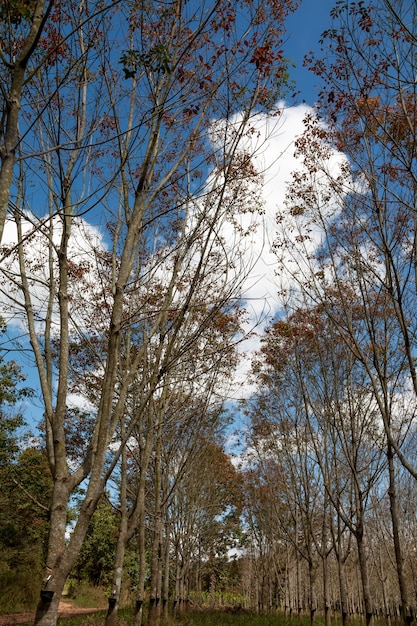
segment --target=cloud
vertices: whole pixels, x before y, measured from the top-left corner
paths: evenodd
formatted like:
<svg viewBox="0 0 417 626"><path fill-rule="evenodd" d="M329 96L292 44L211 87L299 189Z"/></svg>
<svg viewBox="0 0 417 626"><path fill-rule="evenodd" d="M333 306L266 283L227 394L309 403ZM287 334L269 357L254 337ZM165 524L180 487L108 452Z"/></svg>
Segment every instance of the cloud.
<svg viewBox="0 0 417 626"><path fill-rule="evenodd" d="M62 222L58 216L40 221L32 221L30 213L21 216L22 237L24 241L25 264L30 291L30 296L38 331L42 334L45 321L50 314L49 305L50 290L54 294L51 318L52 322L52 332L59 332L58 297L59 282L58 263L58 250L62 234ZM68 246L69 272L71 277L69 291L72 327L86 328L97 305L97 300L103 299L103 287L100 281L100 267L106 247L103 237L98 229L81 218L73 219L71 235ZM25 326L24 300L17 248L18 236L16 222L9 218L6 222L1 251L1 266L3 277L0 293L0 312L10 324Z"/></svg>
<svg viewBox="0 0 417 626"><path fill-rule="evenodd" d="M314 108L304 104L288 108L282 101L271 115L258 115L251 121L252 130L244 139L244 149L250 154L254 165L263 177L263 214L258 216L258 228L250 235L244 250L243 265L251 268L242 285L242 299L246 305L248 313L246 328L249 337L241 345L241 361L238 373L236 397L249 396L254 388L248 384L248 374L253 353L259 349L261 332L271 320L278 315L282 307L281 292L296 286L292 271L294 259L301 264L321 245L323 233L318 225L308 224L309 238L300 243L300 233L305 232L307 217L292 215L287 204L287 196L294 172L302 167L302 163L296 152L296 141L305 131L304 119L309 115L314 115ZM341 168L346 161L346 156L330 148L324 165L334 179L340 174ZM329 192L327 177L315 181L315 192L327 203L330 212L335 210L335 200ZM279 230L285 235L285 244L280 255L273 247L279 238Z"/></svg>
<svg viewBox="0 0 417 626"><path fill-rule="evenodd" d="M252 390L248 382L248 374L253 353L259 349L259 338L267 324L279 313L281 306L279 291L293 283L292 274L279 271L277 253L272 249L277 237L277 215L280 215L280 227L290 239L302 228L303 217L296 217L290 214L286 205L286 198L293 171L301 166L296 154L295 140L304 132L304 118L314 110L306 104L288 108L282 101L270 115L258 114L251 119L250 128L241 141L241 149L250 156L252 165L262 180L257 182L257 188L246 187L247 197L239 201L244 207L236 210L230 201L230 215L221 221L215 235L232 260L229 278L238 282L239 273L242 277L240 284L240 298L247 311L247 320L244 328L247 338L240 345L241 360L236 379L236 397L248 396ZM108 323L108 305L109 292L101 282L102 258L106 253L106 243L100 231L83 219L75 219L69 244L72 277L70 294L73 329L84 330L98 310L103 309L103 317L97 325ZM47 315L50 279L50 268L48 256L48 238L51 234L55 258L53 264L55 275L57 268L56 251L62 232L62 225L58 217L46 222L41 229L34 230L28 213L22 220L24 235L27 239L26 250L33 302L40 333ZM4 279L0 297L1 312L14 322L23 323L22 295L15 246L17 239L16 224L10 219L6 225L3 243L3 253L9 253L2 263ZM156 282L166 280L171 263L167 249L167 258L153 270ZM307 245L310 252L320 245L322 235L318 227L313 233ZM336 171L344 157L334 150L329 157L329 165ZM212 281L225 279L223 268L213 266L210 275ZM53 313L54 328L58 331L59 323L56 291ZM229 131L239 128L242 117L238 115L228 123ZM194 217L198 222L198 212L204 208L198 199L194 199ZM255 198L260 183L262 187L262 196L260 204ZM198 244L189 254L198 258ZM209 176L205 191L210 189L211 181ZM291 266L289 256L283 265ZM224 127L218 131L224 137ZM182 299L182 293L178 291L177 297Z"/></svg>

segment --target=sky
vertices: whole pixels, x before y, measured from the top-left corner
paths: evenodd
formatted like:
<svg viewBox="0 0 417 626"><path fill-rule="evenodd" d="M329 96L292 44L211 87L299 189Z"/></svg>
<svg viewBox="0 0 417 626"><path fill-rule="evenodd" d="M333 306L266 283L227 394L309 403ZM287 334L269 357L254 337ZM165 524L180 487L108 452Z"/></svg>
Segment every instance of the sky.
<svg viewBox="0 0 417 626"><path fill-rule="evenodd" d="M268 169L264 187L264 196L266 204L264 228L256 234L258 241L255 247L260 260L255 266L250 285L248 282L247 303L250 314L250 321L248 327L257 325L255 334L240 345L241 361L238 371L235 399L247 398L255 389L248 381L252 357L259 348L261 334L272 319L280 314L280 304L277 296L278 286L282 278L276 274L276 258L270 249L276 228L275 215L283 206L286 182L298 164L293 155L293 141L303 130L302 120L305 114L316 102L320 87L318 78L303 65L304 56L311 51L319 52L319 40L322 34L331 24L330 12L337 0L301 0L299 8L286 21L287 34L283 46L284 56L291 60L295 66L290 69L290 77L295 83L295 90L298 94L294 101L284 103L284 107L280 123L270 137L268 148L263 155L264 163ZM241 464L241 452L242 432L247 428L245 415L240 412L239 405L234 404L234 429L230 432L227 443L227 448L236 464Z"/></svg>
<svg viewBox="0 0 417 626"><path fill-rule="evenodd" d="M276 293L282 286L287 287L290 278L277 274L277 260L271 249L276 229L276 214L285 210L284 202L287 185L292 173L300 165L294 157L294 140L303 132L303 117L310 111L317 99L320 88L319 79L303 65L304 55L312 50L318 53L320 46L318 42L322 33L331 23L330 12L337 0L302 0L299 9L289 17L286 23L287 29L287 36L283 46L284 55L294 62L295 67L289 70L291 78L295 83L295 91L299 93L296 99L289 99L279 105L282 110L278 123L272 120L259 120L259 124L266 147L256 160L260 171L265 170L263 191L266 209L262 228L254 235L252 253L258 260L246 284L246 296L249 315L249 322L246 329L256 328L256 332L241 345L241 362L238 379L241 383L236 392L238 398L241 393L246 397L253 389L247 380L253 353L260 347L260 336L265 327L275 318L280 315L280 303ZM335 166L344 157L335 153L333 157Z"/></svg>
<svg viewBox="0 0 417 626"><path fill-rule="evenodd" d="M329 26L330 20L329 13L336 0L301 0L299 9L286 20L287 34L283 47L284 55L294 62L295 67L290 69L290 75L299 94L295 100L285 103L280 103L282 114L278 122L265 119L259 119L259 126L268 138L266 147L256 161L260 169L266 168L264 195L266 209L264 223L253 239L253 249L248 252L258 259L245 286L250 318L247 330L256 325L258 333L279 313L279 303L276 296L279 280L276 274L276 260L270 249L274 237L275 215L282 205L285 193L285 185L297 164L293 156L295 139L302 131L302 120L309 107L315 103L319 89L318 79L303 66L304 55L311 50L319 51L318 41L322 32ZM243 381L248 373L253 352L259 348L259 335L242 344L242 363L238 377ZM32 404L33 411L37 416L41 407ZM245 394L250 393L250 388L245 381ZM24 368L31 373L27 361ZM237 390L236 397L240 397L241 391Z"/></svg>
<svg viewBox="0 0 417 626"><path fill-rule="evenodd" d="M318 41L323 31L330 26L330 12L337 0L300 0L300 7L286 20L287 38L283 47L285 55L294 61L295 65L291 72L291 76L296 82L296 87L300 92L300 99L313 106L319 90L318 79L303 66L303 56L311 50L318 51L319 47Z"/></svg>

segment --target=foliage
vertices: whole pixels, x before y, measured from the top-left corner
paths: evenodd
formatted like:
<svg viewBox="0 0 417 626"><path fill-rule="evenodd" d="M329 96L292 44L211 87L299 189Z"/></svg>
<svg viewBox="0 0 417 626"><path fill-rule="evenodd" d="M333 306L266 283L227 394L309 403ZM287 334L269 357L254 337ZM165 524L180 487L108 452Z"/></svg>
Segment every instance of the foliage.
<svg viewBox="0 0 417 626"><path fill-rule="evenodd" d="M22 20L29 21L33 13L35 6L34 0L3 0L0 10L0 20L6 23L8 22L15 25L19 24Z"/></svg>
<svg viewBox="0 0 417 626"><path fill-rule="evenodd" d="M0 567L0 584L1 588L0 605L0 614L16 612L35 609L40 589L40 582L34 581L34 575L40 574L40 567L34 568L32 563L28 562L26 567L22 568L6 567L3 563Z"/></svg>
<svg viewBox="0 0 417 626"><path fill-rule="evenodd" d="M8 361L0 353L0 549L2 556L0 564L0 610L7 611L25 608L34 608L35 600L39 590L33 576L40 573L43 565L45 544L48 530L48 509L52 487L49 469L46 457L40 450L33 448L22 448L22 438L19 431L24 425L24 417L16 406L19 402L31 396L31 390L20 385L25 381L20 368L14 361ZM5 333L5 324L1 323L0 333Z"/></svg>
<svg viewBox="0 0 417 626"><path fill-rule="evenodd" d="M107 607L109 594L107 589L101 586L98 586L84 580L77 582L74 577L68 581L66 588L66 595L76 607L85 608L96 608Z"/></svg>
<svg viewBox="0 0 417 626"><path fill-rule="evenodd" d="M97 586L107 587L111 584L112 572L112 568L114 561L118 530L118 516L112 506L107 497L103 497L100 501L90 523L84 543L72 575L78 582L82 581ZM79 589L75 588L75 593L78 598L79 593ZM71 595L75 595L73 591Z"/></svg>
<svg viewBox="0 0 417 626"><path fill-rule="evenodd" d="M0 567L0 585L2 589L0 609L4 611L35 607L39 589L38 581L43 567L48 529L48 509L52 491L52 483L46 456L39 450L28 448L20 453L13 464L3 465L0 470L0 478L2 486L0 494L0 547L2 555Z"/></svg>
<svg viewBox="0 0 417 626"><path fill-rule="evenodd" d="M24 424L24 419L20 412L12 409L19 401L30 397L34 393L31 389L19 386L26 379L21 371L21 367L14 361L5 361L3 355L0 350L0 468L12 462L19 450L19 440L18 431ZM6 329L4 322L0 319L0 336L4 333Z"/></svg>

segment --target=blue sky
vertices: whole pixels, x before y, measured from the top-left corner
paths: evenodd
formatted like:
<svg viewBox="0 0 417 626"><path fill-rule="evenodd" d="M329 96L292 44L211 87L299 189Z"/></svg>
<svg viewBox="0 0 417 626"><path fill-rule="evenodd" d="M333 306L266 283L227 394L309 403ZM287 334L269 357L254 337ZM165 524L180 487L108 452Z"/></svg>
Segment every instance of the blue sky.
<svg viewBox="0 0 417 626"><path fill-rule="evenodd" d="M295 64L295 68L290 68L291 79L295 81L297 89L300 93L295 102L288 102L288 104L296 104L304 101L308 105L314 104L319 90L318 79L303 66L303 56L311 50L319 50L318 41L322 32L329 26L330 20L329 13L337 0L301 0L299 9L289 17L286 24L287 36L283 46L285 56L292 59ZM279 154L284 142L289 144L297 128L301 128L301 112L287 113L292 117L284 123L288 131L289 140L281 133L282 139L275 151L275 155ZM28 385L37 387L37 377L30 358L25 357L25 353L9 353L9 358L14 358L23 363L24 369L28 376ZM276 182L272 193L272 203L271 214L274 214L280 191L276 190L281 184L284 168L290 168L291 157L287 153L284 164L278 166L276 174ZM26 408L26 416L30 423L37 422L42 414L42 403L36 396L28 404ZM262 285L263 281L260 275L260 295L269 291L265 286L265 292ZM273 315L273 303L268 314ZM274 299L273 292L270 297Z"/></svg>
<svg viewBox="0 0 417 626"><path fill-rule="evenodd" d="M303 59L305 54L311 50L318 51L319 47L318 41L322 33L330 25L330 12L337 0L300 0L300 5L297 11L287 19L287 40L283 47L286 56L292 59L297 66L291 70L291 78L296 81L296 89L301 91L299 99L311 105L315 102L318 92L318 78L303 67Z"/></svg>

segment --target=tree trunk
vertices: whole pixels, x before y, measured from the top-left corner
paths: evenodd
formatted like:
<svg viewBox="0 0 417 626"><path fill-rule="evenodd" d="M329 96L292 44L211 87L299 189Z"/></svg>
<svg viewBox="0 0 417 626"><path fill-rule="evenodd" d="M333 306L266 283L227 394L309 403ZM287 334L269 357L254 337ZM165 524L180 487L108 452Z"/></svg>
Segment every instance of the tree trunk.
<svg viewBox="0 0 417 626"><path fill-rule="evenodd" d="M109 602L108 611L105 622L106 626L115 626L117 623L117 616L120 600L123 571L125 552L128 539L128 521L127 498L127 474L126 447L122 452L121 468L120 501L120 507L121 515L118 539L117 543L111 594L108 601ZM123 440L125 435L124 422L124 418L121 421L121 437Z"/></svg>
<svg viewBox="0 0 417 626"><path fill-rule="evenodd" d="M170 568L170 543L169 520L167 516L166 522L165 547L165 555L163 591L163 603L162 612L164 621L168 619L169 613L169 590Z"/></svg>
<svg viewBox="0 0 417 626"><path fill-rule="evenodd" d="M161 556L161 536L162 522L161 499L161 467L162 445L162 421L160 420L158 426L158 431L155 449L155 492L154 523L151 562L151 572L150 593L148 617L148 626L159 626L160 618L160 578Z"/></svg>
<svg viewBox="0 0 417 626"><path fill-rule="evenodd" d="M373 607L370 590L368 570L366 549L365 548L363 533L363 529L361 526L357 531L356 536L360 571L361 577L364 607L366 622L367 626L373 626Z"/></svg>
<svg viewBox="0 0 417 626"><path fill-rule="evenodd" d="M120 601L122 578L126 544L127 542L127 514L122 513L118 539L116 549L116 554L112 586L111 594L109 598L109 603L105 626L115 626L117 623L117 615Z"/></svg>
<svg viewBox="0 0 417 626"><path fill-rule="evenodd" d="M315 619L316 609L315 582L315 570L314 563L311 556L308 561L309 581L309 588L310 620L310 625L313 626Z"/></svg>
<svg viewBox="0 0 417 626"><path fill-rule="evenodd" d="M342 626L348 626L349 622L349 617L348 600L346 587L344 565L344 560L341 555L341 547L338 551L337 559L338 567L339 588L340 600L340 609L342 621Z"/></svg>
<svg viewBox="0 0 417 626"><path fill-rule="evenodd" d="M323 578L323 593L324 615L324 620L325 626L331 626L331 621L329 585L328 559L327 549L324 546L322 556Z"/></svg>
<svg viewBox="0 0 417 626"><path fill-rule="evenodd" d="M216 574L214 570L214 564L210 574L210 605L211 609L214 609L216 600L215 601L216 580ZM213 558L213 563L214 561L214 556Z"/></svg>
<svg viewBox="0 0 417 626"><path fill-rule="evenodd" d="M407 587L404 574L404 565L400 538L396 488L394 461L394 453L391 445L388 443L387 453L389 472L389 489L388 491L390 503L390 509L394 546L397 574L400 595L401 607L401 615L404 625L407 626L412 623L413 619L408 600Z"/></svg>
<svg viewBox="0 0 417 626"><path fill-rule="evenodd" d="M144 592L146 573L146 547L145 524L145 494L146 472L141 471L138 496L138 543L139 563L138 582L136 603L135 612L134 626L142 626L143 610Z"/></svg>

